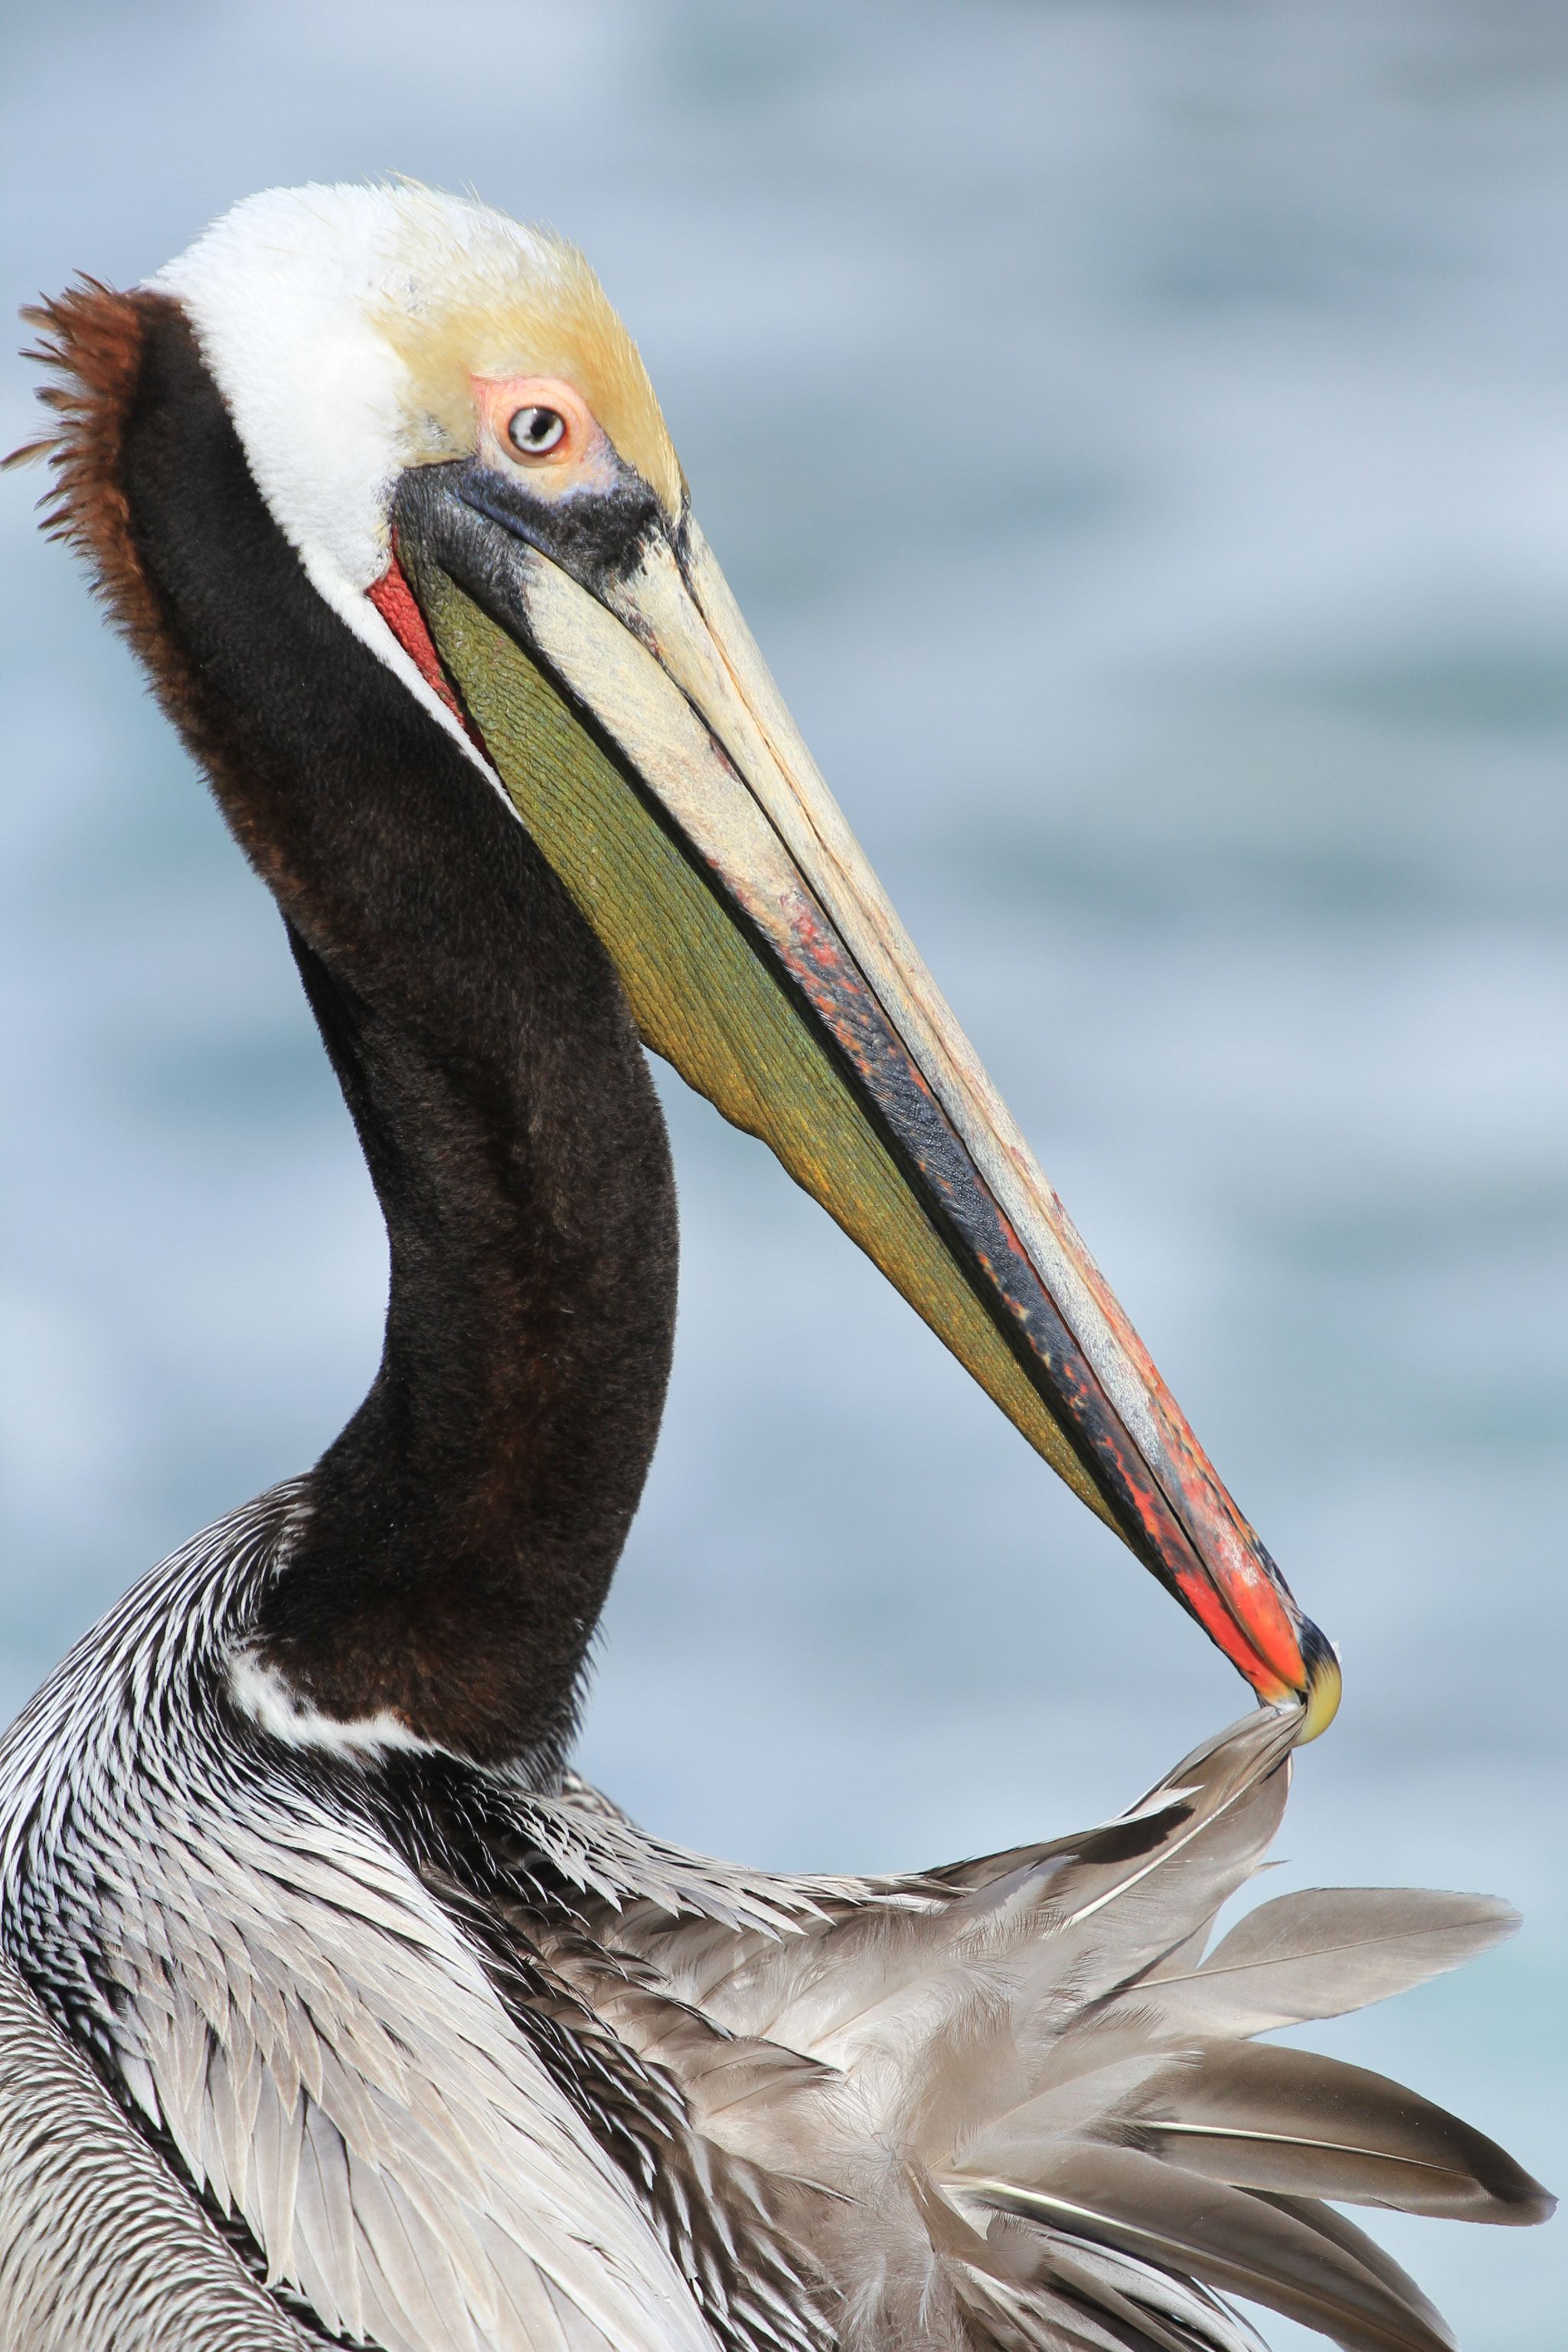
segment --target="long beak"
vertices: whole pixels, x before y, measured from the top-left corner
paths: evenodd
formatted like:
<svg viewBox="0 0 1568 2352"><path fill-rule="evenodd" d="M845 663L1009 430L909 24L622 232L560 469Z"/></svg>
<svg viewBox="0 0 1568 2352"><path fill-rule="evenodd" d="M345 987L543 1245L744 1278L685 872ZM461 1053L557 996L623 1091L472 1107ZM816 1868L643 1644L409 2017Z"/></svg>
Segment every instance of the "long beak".
<svg viewBox="0 0 1568 2352"><path fill-rule="evenodd" d="M738 1126L759 1137L876 1263L1058 1474L1186 1607L1264 1699L1300 1698L1303 1738L1325 1729L1339 1703L1338 1660L1227 1494L927 971L810 757L704 541L693 523L640 531L632 569L542 549L474 509L458 469L433 467L408 477L395 510L398 558L462 706L524 823L615 961L644 1040Z"/></svg>

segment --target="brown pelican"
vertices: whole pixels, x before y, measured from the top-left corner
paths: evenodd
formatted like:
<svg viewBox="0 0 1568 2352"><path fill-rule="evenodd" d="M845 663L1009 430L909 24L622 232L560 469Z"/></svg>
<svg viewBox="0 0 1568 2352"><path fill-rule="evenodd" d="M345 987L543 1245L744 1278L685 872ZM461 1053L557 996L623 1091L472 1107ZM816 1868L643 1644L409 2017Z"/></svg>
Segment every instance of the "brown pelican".
<svg viewBox="0 0 1568 2352"><path fill-rule="evenodd" d="M1481 2135L1382 2078L1253 2037L1395 1990L1485 1948L1513 1916L1489 1898L1342 1889L1268 1902L1203 1958L1217 1909L1257 1864L1284 1807L1291 1748L1332 1716L1338 1665L1211 1467L921 963L795 730L702 537L639 356L579 255L479 207L405 187L277 192L245 204L134 294L85 282L37 314L53 382L54 529L75 544L275 899L386 1215L393 1268L383 1361L366 1402L310 1472L232 1513L142 1580L66 1660L0 1745L0 2336L17 2348L372 2344L390 2352L877 2352L894 2346L1233 2352L1257 2340L1224 2297L1255 2298L1361 2348L1449 2343L1418 2289L1329 2200L1515 2222L1542 2217L1545 2193ZM677 1256L672 1173L644 1044L759 1137L879 1265L1046 1458L1223 1647L1263 1702L1116 1820L1074 1836L902 1879L781 1878L715 1864L649 1837L567 1769L584 1656L655 1445L671 1346Z"/></svg>

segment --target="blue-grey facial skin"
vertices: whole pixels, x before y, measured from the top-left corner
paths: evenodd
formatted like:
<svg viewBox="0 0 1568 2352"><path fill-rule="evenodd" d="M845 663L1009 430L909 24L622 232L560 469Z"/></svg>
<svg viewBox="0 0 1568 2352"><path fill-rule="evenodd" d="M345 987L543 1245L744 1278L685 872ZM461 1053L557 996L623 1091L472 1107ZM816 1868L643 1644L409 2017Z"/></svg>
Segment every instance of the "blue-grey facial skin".
<svg viewBox="0 0 1568 2352"><path fill-rule="evenodd" d="M455 11L438 39L413 9L50 11L12 34L0 143L5 302L58 289L77 267L129 285L254 187L402 171L553 223L582 242L641 343L711 542L808 740L921 948L1224 1475L1347 1661L1341 1719L1302 1759L1275 1892L1352 1881L1488 1888L1521 1906L1524 1935L1461 1974L1312 2039L1455 2105L1560 2188L1563 1763L1560 1400L1563 721L1559 526L1546 495L1561 410L1557 202L1568 75L1553 13L1286 5L1245 21L1180 0L1169 7ZM273 914L65 558L36 538L29 476L5 478L1 947L5 967L0 1713L148 1563L217 1512L314 1458L363 1394L379 1349L384 1255L374 1203ZM641 1820L710 1852L818 1868L908 1865L1070 1826L1119 1807L1246 1701L1243 1686L766 1155L662 1076L682 1196L683 1308L666 1433L608 1613L581 1759ZM1541 2352L1556 2339L1563 2238L1376 2220L1473 2352ZM27 370L0 373L5 446L32 430Z"/></svg>

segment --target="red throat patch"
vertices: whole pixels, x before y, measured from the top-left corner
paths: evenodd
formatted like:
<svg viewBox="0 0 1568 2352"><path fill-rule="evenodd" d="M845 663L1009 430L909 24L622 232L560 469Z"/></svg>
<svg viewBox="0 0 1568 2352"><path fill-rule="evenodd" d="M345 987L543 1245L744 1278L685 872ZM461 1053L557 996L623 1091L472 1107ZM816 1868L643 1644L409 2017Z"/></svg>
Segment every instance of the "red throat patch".
<svg viewBox="0 0 1568 2352"><path fill-rule="evenodd" d="M450 687L427 626L394 553L385 571L366 593L428 685L477 744L479 739Z"/></svg>

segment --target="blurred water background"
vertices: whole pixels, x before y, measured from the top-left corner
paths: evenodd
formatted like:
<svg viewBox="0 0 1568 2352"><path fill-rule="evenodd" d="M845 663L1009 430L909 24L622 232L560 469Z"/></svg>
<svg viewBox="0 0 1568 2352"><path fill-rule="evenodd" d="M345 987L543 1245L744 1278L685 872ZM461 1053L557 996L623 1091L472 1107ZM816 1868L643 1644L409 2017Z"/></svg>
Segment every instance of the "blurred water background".
<svg viewBox="0 0 1568 2352"><path fill-rule="evenodd" d="M1466 1973L1315 2038L1453 2104L1564 2185L1563 1608L1564 404L1568 21L1555 5L12 5L0 145L5 309L85 269L134 283L235 199L265 184L406 173L554 223L584 245L643 344L710 535L816 754L931 964L1212 1454L1347 1662L1341 1722L1305 1756L1271 1885L1369 1880L1497 1888L1526 1910L1524 1936ZM4 1481L0 1718L134 1575L210 1517L313 1457L363 1394L375 1362L385 1266L375 1206L272 914L66 558L35 536L26 475L4 486ZM881 1869L996 1846L1115 1811L1246 1699L1233 1675L766 1155L669 1081L685 1240L680 1345L663 1444L609 1612L582 1746L585 1767L660 1832L760 1864ZM1478 2352L1561 2344L1563 2237L1396 2222L1382 2230ZM28 371L0 370L5 446L31 431Z"/></svg>

